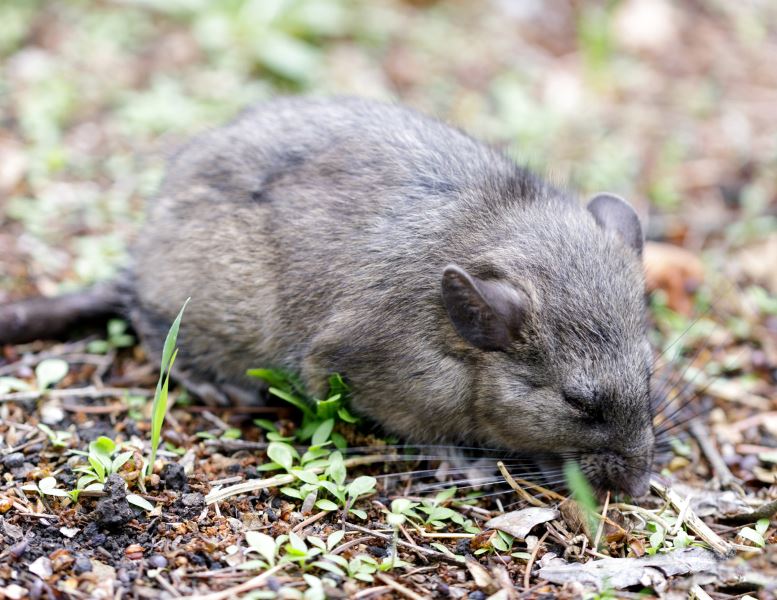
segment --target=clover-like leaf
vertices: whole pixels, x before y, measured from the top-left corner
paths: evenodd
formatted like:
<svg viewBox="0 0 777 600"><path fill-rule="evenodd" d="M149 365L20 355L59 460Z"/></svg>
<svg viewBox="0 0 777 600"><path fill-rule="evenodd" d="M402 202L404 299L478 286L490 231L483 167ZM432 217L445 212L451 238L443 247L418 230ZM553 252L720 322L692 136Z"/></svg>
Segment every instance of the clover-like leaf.
<svg viewBox="0 0 777 600"><path fill-rule="evenodd" d="M61 359L55 358L47 359L40 362L35 369L36 380L39 390L44 390L51 386L56 384L66 376L69 370L69 366L67 362Z"/></svg>
<svg viewBox="0 0 777 600"><path fill-rule="evenodd" d="M277 549L276 542L271 536L257 531L248 531L246 534L246 541L250 548L260 554L270 565L274 565L276 552Z"/></svg>

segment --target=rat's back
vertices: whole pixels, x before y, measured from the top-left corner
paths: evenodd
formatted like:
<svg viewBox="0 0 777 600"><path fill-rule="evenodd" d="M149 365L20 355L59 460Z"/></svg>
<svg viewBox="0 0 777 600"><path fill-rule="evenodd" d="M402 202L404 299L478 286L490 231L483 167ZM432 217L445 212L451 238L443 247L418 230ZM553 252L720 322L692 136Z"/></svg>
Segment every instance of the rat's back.
<svg viewBox="0 0 777 600"><path fill-rule="evenodd" d="M149 344L161 339L180 306L191 296L179 343L186 359L203 377L242 382L245 368L271 365L312 372L338 368L338 364L304 365L316 344L334 345L345 363L385 343L385 353L404 335L435 337L437 313L423 308L439 305L439 273L447 263L483 244L492 223L501 220L501 207L486 200L499 195L500 186L526 196L543 193L543 185L495 151L448 126L401 107L351 98L283 99L256 105L225 127L198 136L173 157L159 196L151 203L148 223L134 251L134 286L138 302L132 318ZM405 352L428 353L413 340L401 339Z"/></svg>

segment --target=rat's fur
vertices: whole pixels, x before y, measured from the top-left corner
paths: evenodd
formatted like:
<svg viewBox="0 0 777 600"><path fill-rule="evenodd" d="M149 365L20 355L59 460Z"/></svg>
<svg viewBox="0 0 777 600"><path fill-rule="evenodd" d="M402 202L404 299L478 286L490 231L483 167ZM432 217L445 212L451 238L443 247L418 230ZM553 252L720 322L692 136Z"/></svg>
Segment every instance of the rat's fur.
<svg viewBox="0 0 777 600"><path fill-rule="evenodd" d="M361 100L341 99L286 99L260 104L230 124L196 137L173 158L158 198L151 204L148 223L134 249L132 321L148 345L158 347L179 307L191 296L179 336L180 364L203 379L248 388L258 384L244 375L247 368L274 366L299 372L313 394L323 394L329 373L343 373L353 388L353 409L411 441L463 440L520 451L574 453L597 486L642 493L652 458L653 438L648 388L650 358L645 337L641 236L636 216L622 227L604 211L588 211L566 194L525 171L502 154L445 125L400 107ZM520 316L506 343L482 349L450 320L462 318L445 307L441 294L441 274L451 263L474 280L521 297Z"/></svg>
<svg viewBox="0 0 777 600"><path fill-rule="evenodd" d="M260 383L244 375L250 367L278 367L300 373L312 394L323 395L328 375L337 371L351 382L353 409L412 442L477 444L545 456L549 453L577 458L598 489L612 488L638 494L645 491L654 445L649 394L650 355L645 334L640 225L632 209L617 197L600 195L586 207L515 164L504 155L443 124L403 108L364 100L340 99L284 99L258 105L225 127L197 136L172 159L159 196L151 202L148 222L133 250L134 261L122 296L133 324L149 348L157 354L171 322L187 297L192 297L181 326L179 374L227 389L255 392ZM72 323L78 311L48 311L39 305L35 312L18 305L0 309L0 342L19 341L32 323L52 333ZM62 306L83 305L90 315L112 307L118 298L109 291L68 297Z"/></svg>

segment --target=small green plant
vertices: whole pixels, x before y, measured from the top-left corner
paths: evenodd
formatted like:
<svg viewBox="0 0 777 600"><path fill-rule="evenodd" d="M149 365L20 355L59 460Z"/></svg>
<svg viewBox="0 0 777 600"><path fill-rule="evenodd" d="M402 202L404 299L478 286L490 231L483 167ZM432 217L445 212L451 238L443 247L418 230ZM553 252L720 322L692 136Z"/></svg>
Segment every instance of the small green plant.
<svg viewBox="0 0 777 600"><path fill-rule="evenodd" d="M739 536L740 536L748 540L760 548L765 547L766 543L764 536L769 527L769 519L764 518L759 520L755 523L754 528L746 527L739 531Z"/></svg>
<svg viewBox="0 0 777 600"><path fill-rule="evenodd" d="M313 435L325 422L332 421L332 428L337 419L351 424L358 422L358 418L351 414L347 407L349 388L338 373L329 377L329 391L325 400L318 400L307 394L301 382L296 376L281 370L263 369L251 369L246 372L249 376L261 379L269 385L269 393L291 404L300 410L303 415L302 424L295 434L295 439L304 442L311 439ZM256 420L256 424L268 430L267 439L277 441L289 441L282 438L272 423L266 420ZM330 427L331 440L337 448L346 447L346 441L339 433L331 433Z"/></svg>
<svg viewBox="0 0 777 600"><path fill-rule="evenodd" d="M73 437L72 433L65 431L57 431L53 430L48 426L40 422L37 426L42 432L46 434L52 446L60 448L68 447L67 441Z"/></svg>
<svg viewBox="0 0 777 600"><path fill-rule="evenodd" d="M21 489L25 491L38 493L42 497L46 496L63 497L70 497L70 494L65 490L58 487L58 483L55 477L51 476L42 479L36 483L25 484Z"/></svg>
<svg viewBox="0 0 777 600"><path fill-rule="evenodd" d="M51 386L55 385L65 377L70 369L68 363L61 359L54 358L42 360L36 367L35 373L38 390L44 391Z"/></svg>
<svg viewBox="0 0 777 600"><path fill-rule="evenodd" d="M570 461L564 465L564 473L567 485L572 495L580 506L586 519L590 531L595 531L598 524L598 513L597 509L598 505L594 492L588 480L576 462Z"/></svg>
<svg viewBox="0 0 777 600"><path fill-rule="evenodd" d="M112 440L103 435L90 443L88 452L74 450L73 453L87 457L87 464L74 468L74 472L81 473L76 485L76 489L68 492L73 501L77 501L81 491L102 491L106 480L113 474L118 474L121 469L134 454L133 450L120 452L121 448ZM129 503L148 511L153 510L154 506L138 494L127 494L126 498Z"/></svg>
<svg viewBox="0 0 777 600"><path fill-rule="evenodd" d="M390 525L396 523L400 524L404 523L404 518L409 518L414 524L429 526L438 530L448 526L447 520L457 525L468 533L476 533L480 531L472 520L466 518L458 512L444 505L454 498L457 490L455 486L438 492L433 499L426 499L419 503L400 498L392 501L391 510L388 517Z"/></svg>
<svg viewBox="0 0 777 600"><path fill-rule="evenodd" d="M184 311L190 299L187 299L184 303L169 330L164 343L161 364L160 373L155 392L152 408L151 437L151 450L147 468L148 476L152 473L161 436L162 427L168 411L168 394L170 375L177 353L176 343L179 330Z"/></svg>
<svg viewBox="0 0 777 600"><path fill-rule="evenodd" d="M88 452L74 449L73 453L87 457L88 464L73 468L74 472L83 474L78 478L76 489L83 490L93 484L99 484L99 487L94 487L89 489L100 489L110 475L118 472L122 467L133 455L133 451L127 451L116 454L119 449L114 441L107 437L101 436L89 444Z"/></svg>
<svg viewBox="0 0 777 600"><path fill-rule="evenodd" d="M91 340L87 346L88 352L95 354L106 354L111 350L131 347L135 344L135 340L133 336L127 333L128 325L124 320L118 319L110 319L107 325L107 339Z"/></svg>

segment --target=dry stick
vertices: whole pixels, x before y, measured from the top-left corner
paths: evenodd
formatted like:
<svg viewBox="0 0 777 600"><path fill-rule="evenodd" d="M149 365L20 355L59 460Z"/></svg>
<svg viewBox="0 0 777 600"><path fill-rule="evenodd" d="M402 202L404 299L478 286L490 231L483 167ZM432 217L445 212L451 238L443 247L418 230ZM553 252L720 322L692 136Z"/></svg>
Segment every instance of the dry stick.
<svg viewBox="0 0 777 600"><path fill-rule="evenodd" d="M720 486L724 488L729 487L732 483L736 483L737 479L731 472L715 446L710 439L707 432L700 422L696 421L691 421L689 428L691 433L696 439L701 449L718 478Z"/></svg>
<svg viewBox="0 0 777 600"><path fill-rule="evenodd" d="M715 553L723 557L730 557L736 552L735 547L730 543L724 540L707 525L689 508L686 514L685 521L688 527L710 546ZM682 498L670 488L665 486L659 481L652 479L650 483L652 489L664 500L679 514L682 510L684 502Z"/></svg>
<svg viewBox="0 0 777 600"><path fill-rule="evenodd" d="M291 531L295 533L301 530L311 524L319 520L329 513L331 511L322 511L301 522L292 528Z"/></svg>
<svg viewBox="0 0 777 600"><path fill-rule="evenodd" d="M382 586L376 586L369 588L364 589L360 591L353 596L354 600L360 600L366 598L375 594L387 592L392 589L391 586L384 585Z"/></svg>
<svg viewBox="0 0 777 600"><path fill-rule="evenodd" d="M515 481L530 489L535 490L552 500L561 501L566 500L566 497L558 493L537 484L532 483L524 479L518 477L514 477Z"/></svg>
<svg viewBox="0 0 777 600"><path fill-rule="evenodd" d="M240 494L258 491L259 490L286 485L295 481L298 478L292 474L286 474L284 475L277 475L271 478L247 481L222 489L213 491L206 495L205 500L207 504L211 504L225 500L230 497ZM344 461L345 468L348 468L378 463L386 460L386 455L370 455L368 456L356 457ZM325 467L317 467L307 470L316 474L324 473Z"/></svg>
<svg viewBox="0 0 777 600"><path fill-rule="evenodd" d="M549 534L551 530L546 530L545 534L539 539L531 554L529 559L527 563L526 569L524 575L524 588L528 590L531 576L531 569L535 561L540 548Z"/></svg>
<svg viewBox="0 0 777 600"><path fill-rule="evenodd" d="M122 397L126 395L131 395L147 397L153 397L154 391L141 388L99 388L92 386L82 388L68 389L42 390L19 392L0 394L0 402L23 401L30 401L39 399L43 397L54 398L66 398L70 397L83 398L92 398L96 399L110 397Z"/></svg>
<svg viewBox="0 0 777 600"><path fill-rule="evenodd" d="M610 493L608 490L605 500L602 512L601 517L593 543L593 549L598 550L599 545L604 530L605 520L607 520L607 512L609 504L610 498Z"/></svg>
<svg viewBox="0 0 777 600"><path fill-rule="evenodd" d="M547 506L546 503L532 496L521 487L518 484L508 471L502 461L498 461L497 466L502 475L510 486L520 497L533 506L538 507L543 507Z"/></svg>
<svg viewBox="0 0 777 600"><path fill-rule="evenodd" d="M224 600L239 597L239 595L264 585L269 578L275 573L289 565L287 564L280 564L241 584L225 590L202 595L194 595L182 597L185 600Z"/></svg>
<svg viewBox="0 0 777 600"><path fill-rule="evenodd" d="M629 512L637 514L643 517L647 521L651 521L661 526L664 531L667 531L672 527L659 516L649 510L639 506L622 503L612 505L612 508L625 512Z"/></svg>
<svg viewBox="0 0 777 600"><path fill-rule="evenodd" d="M771 519L777 511L777 500L775 500L764 504L752 512L739 514L729 517L724 516L722 519L728 522L742 524L751 523L764 518Z"/></svg>
<svg viewBox="0 0 777 600"><path fill-rule="evenodd" d="M697 584L694 584L689 591L689 600L712 600L711 596L705 592L701 586Z"/></svg>
<svg viewBox="0 0 777 600"><path fill-rule="evenodd" d="M463 560L439 551L429 549L397 539L396 544L411 549L418 553L421 553L445 562L459 566L463 565ZM391 543L392 537L388 535L381 533L350 523L346 523L346 528L364 533Z"/></svg>
<svg viewBox="0 0 777 600"><path fill-rule="evenodd" d="M424 600L424 597L416 593L383 573L376 573L375 577L401 594L412 600Z"/></svg>

